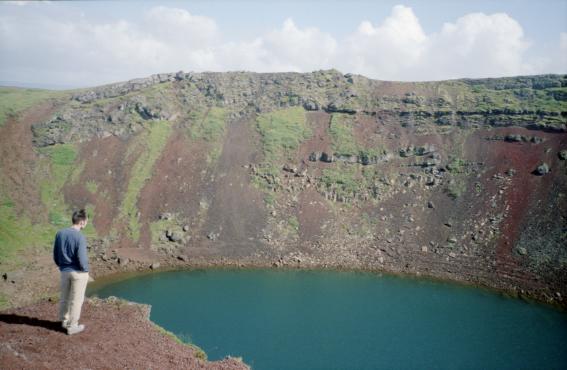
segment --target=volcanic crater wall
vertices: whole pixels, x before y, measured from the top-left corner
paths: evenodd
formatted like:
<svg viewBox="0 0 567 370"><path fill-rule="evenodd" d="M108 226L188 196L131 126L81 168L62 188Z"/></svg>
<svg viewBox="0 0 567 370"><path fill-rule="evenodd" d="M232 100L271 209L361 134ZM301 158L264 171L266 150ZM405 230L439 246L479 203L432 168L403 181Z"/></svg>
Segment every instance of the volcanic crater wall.
<svg viewBox="0 0 567 370"><path fill-rule="evenodd" d="M87 230L93 258L117 266L149 256L212 263L238 263L262 265L364 268L461 280L562 302L567 293L567 202L565 196L567 180L567 77L554 75L494 79L409 83L377 81L332 70L305 74L205 73L172 73L68 93L31 108L37 115L14 115L0 128L3 151L19 150L28 159L16 166L8 153L0 160L3 215L29 220L32 232L24 238L16 231L12 238L24 241L6 255L17 255L30 245L49 247L49 233L65 224L69 209L86 206L93 215L93 225ZM21 193L22 177L9 174L27 173L25 193Z"/></svg>

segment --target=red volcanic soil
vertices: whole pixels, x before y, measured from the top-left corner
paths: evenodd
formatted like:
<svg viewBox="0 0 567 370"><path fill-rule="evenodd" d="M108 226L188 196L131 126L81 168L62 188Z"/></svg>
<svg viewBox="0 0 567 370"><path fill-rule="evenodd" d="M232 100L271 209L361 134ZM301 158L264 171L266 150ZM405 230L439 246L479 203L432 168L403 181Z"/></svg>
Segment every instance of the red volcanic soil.
<svg viewBox="0 0 567 370"><path fill-rule="evenodd" d="M499 189L488 179L502 174L511 169L515 171L514 175L509 177L510 182L503 194L504 198L503 207L506 216L501 228L502 235L498 243L496 251L497 270L505 270L517 267L517 262L514 256L513 247L526 220L527 212L539 203L545 204L555 176L560 175L553 172L545 176L538 176L533 173L537 166L545 162L553 168L559 168L559 161L556 153L566 144L564 136L540 131L531 131L524 128L511 127L494 130L481 130L478 135L470 136L474 140L468 144L467 148L472 155L475 151L477 158L481 158L489 169L480 180L485 185L488 192L495 194ZM493 142L486 140L486 137L495 136L517 135L536 136L545 140L539 144L516 142Z"/></svg>
<svg viewBox="0 0 567 370"><path fill-rule="evenodd" d="M256 162L259 155L257 145L260 139L253 128L253 121L248 117L244 117L233 122L229 123L221 155L216 165L215 172L216 179L212 182L209 192L211 203L203 228L203 232L216 232L220 234L215 242L205 239L202 244L205 248L215 253L233 255L249 255L257 252L262 249L261 237L268 212L264 205L263 199L264 195L251 184L249 170L244 167L249 164Z"/></svg>
<svg viewBox="0 0 567 370"><path fill-rule="evenodd" d="M46 301L28 307L0 312L0 369L7 369L179 369L250 369L236 358L227 358L221 361L210 362L197 358L194 349L178 342L171 337L159 331L157 327L149 321L149 306L112 299L103 300L96 299L86 301L83 306L81 322L87 326L84 332L71 336L66 335L55 320L58 304Z"/></svg>
<svg viewBox="0 0 567 370"><path fill-rule="evenodd" d="M102 139L93 139L81 146L79 157L82 162L86 164L77 183L65 186L64 191L66 201L77 208L84 207L87 203L95 206L95 213L93 220L96 230L103 235L108 234L113 226L113 220L117 215L121 198L127 184L127 169L131 168L132 163L125 163L128 142L113 136ZM84 185L89 181L95 181L99 189L103 189L104 193L94 194L88 191Z"/></svg>
<svg viewBox="0 0 567 370"><path fill-rule="evenodd" d="M197 142L192 142L179 127L169 137L167 144L154 166L153 175L142 190L138 202L138 207L141 214L140 218L142 225L139 246L149 248L151 241L150 223L156 221L161 213L166 212L178 214L187 221L198 219L200 197L194 195L201 193L203 184L202 173L206 168L206 148L204 144Z"/></svg>

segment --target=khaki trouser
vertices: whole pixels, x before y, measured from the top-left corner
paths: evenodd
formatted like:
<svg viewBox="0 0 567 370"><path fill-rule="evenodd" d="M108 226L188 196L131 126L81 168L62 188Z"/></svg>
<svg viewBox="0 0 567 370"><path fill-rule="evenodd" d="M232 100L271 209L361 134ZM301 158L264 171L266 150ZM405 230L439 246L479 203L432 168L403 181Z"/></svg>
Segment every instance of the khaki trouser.
<svg viewBox="0 0 567 370"><path fill-rule="evenodd" d="M86 288L89 276L88 272L81 272L71 271L69 272L61 272L61 293L59 311L59 318L65 326L77 326L80 316Z"/></svg>

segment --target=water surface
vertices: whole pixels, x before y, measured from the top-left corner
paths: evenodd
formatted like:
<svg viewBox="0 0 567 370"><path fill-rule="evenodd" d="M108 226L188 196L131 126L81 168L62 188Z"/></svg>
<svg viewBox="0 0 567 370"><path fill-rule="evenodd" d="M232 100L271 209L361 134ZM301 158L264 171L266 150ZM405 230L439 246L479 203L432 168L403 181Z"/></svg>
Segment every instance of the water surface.
<svg viewBox="0 0 567 370"><path fill-rule="evenodd" d="M561 369L567 366L567 314L545 306L503 297L488 291L445 283L353 272L257 270L196 270L150 274L110 284L90 291L100 297L115 296L152 305L151 320L204 349L210 360L221 359L228 355L239 356L254 369L544 369Z"/></svg>

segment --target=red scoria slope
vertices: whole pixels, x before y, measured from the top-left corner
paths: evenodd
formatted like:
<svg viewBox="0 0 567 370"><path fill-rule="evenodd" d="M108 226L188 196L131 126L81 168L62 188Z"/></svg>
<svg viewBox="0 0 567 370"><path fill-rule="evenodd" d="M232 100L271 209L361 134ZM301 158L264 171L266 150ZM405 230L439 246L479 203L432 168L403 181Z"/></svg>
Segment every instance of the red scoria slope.
<svg viewBox="0 0 567 370"><path fill-rule="evenodd" d="M234 358L227 358L221 361L210 362L197 358L197 350L180 343L162 332L148 320L151 307L110 298L105 300L91 299L84 303L81 322L87 326L84 332L70 337L61 330L59 323L54 320L57 310L57 303L45 301L24 308L14 309L0 313L0 369L11 369L250 369L247 365Z"/></svg>

